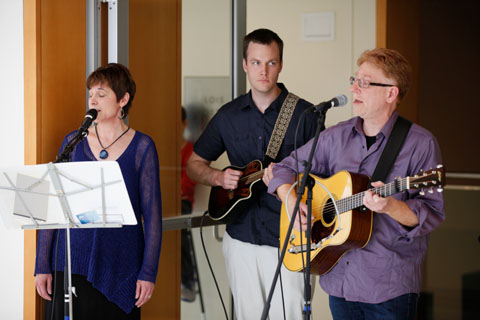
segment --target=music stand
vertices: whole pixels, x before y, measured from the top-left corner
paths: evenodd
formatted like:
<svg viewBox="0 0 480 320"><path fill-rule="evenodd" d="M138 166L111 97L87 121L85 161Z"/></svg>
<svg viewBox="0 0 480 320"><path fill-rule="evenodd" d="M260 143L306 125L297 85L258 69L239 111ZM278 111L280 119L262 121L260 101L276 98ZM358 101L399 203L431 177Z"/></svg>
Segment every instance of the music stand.
<svg viewBox="0 0 480 320"><path fill-rule="evenodd" d="M69 293L65 292L66 315L73 319L70 253L70 228L112 228L138 224L135 216L119 165L114 161L89 161L87 162L76 162L54 163L6 168L0 168L0 217L8 228L35 229L66 229L66 261L65 266Z"/></svg>

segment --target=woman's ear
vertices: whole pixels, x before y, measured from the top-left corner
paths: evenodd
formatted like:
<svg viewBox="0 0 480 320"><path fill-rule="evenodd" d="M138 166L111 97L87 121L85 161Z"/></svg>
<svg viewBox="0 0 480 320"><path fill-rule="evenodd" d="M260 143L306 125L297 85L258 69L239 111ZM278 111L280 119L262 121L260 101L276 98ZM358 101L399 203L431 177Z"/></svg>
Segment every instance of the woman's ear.
<svg viewBox="0 0 480 320"><path fill-rule="evenodd" d="M128 103L130 96L130 95L127 91L121 99L120 99L119 103L122 108Z"/></svg>

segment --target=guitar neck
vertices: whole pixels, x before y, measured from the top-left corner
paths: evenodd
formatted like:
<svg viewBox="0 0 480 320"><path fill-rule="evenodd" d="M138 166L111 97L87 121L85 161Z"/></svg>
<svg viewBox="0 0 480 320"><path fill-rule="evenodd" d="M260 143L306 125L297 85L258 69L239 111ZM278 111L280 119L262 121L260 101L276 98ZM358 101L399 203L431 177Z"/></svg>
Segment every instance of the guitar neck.
<svg viewBox="0 0 480 320"><path fill-rule="evenodd" d="M255 181L262 178L264 174L264 169L260 170L247 176L245 176L239 179L239 184L241 181L241 183L246 185L250 184Z"/></svg>
<svg viewBox="0 0 480 320"><path fill-rule="evenodd" d="M390 183L384 185L380 187L368 189L383 197L387 197L395 194L401 192L410 188L409 183L409 177L401 179L397 179ZM347 197L336 201L337 206L340 213L346 212L360 207L363 205L363 201L366 191Z"/></svg>

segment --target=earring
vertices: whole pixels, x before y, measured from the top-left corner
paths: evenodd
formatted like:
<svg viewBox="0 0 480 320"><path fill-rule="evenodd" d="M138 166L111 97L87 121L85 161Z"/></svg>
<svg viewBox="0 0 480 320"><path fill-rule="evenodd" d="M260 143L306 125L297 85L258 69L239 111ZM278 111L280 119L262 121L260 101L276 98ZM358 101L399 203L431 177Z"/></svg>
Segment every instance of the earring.
<svg viewBox="0 0 480 320"><path fill-rule="evenodd" d="M125 118L125 112L123 108L121 109L121 113L119 117L117 118L121 120Z"/></svg>

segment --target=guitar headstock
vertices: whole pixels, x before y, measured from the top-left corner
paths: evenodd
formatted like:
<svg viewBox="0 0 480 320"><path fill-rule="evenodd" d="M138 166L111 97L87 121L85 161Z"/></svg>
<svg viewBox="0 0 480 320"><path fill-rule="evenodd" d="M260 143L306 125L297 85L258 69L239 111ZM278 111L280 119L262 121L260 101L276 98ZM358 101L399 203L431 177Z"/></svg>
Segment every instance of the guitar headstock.
<svg viewBox="0 0 480 320"><path fill-rule="evenodd" d="M442 192L445 184L445 171L443 165L437 165L437 168L428 170L429 171L423 171L419 173L412 177L409 177L409 184L410 188L422 189L421 190L420 194L424 195L424 190L427 189L429 193L433 193L435 187L437 190L437 192Z"/></svg>

